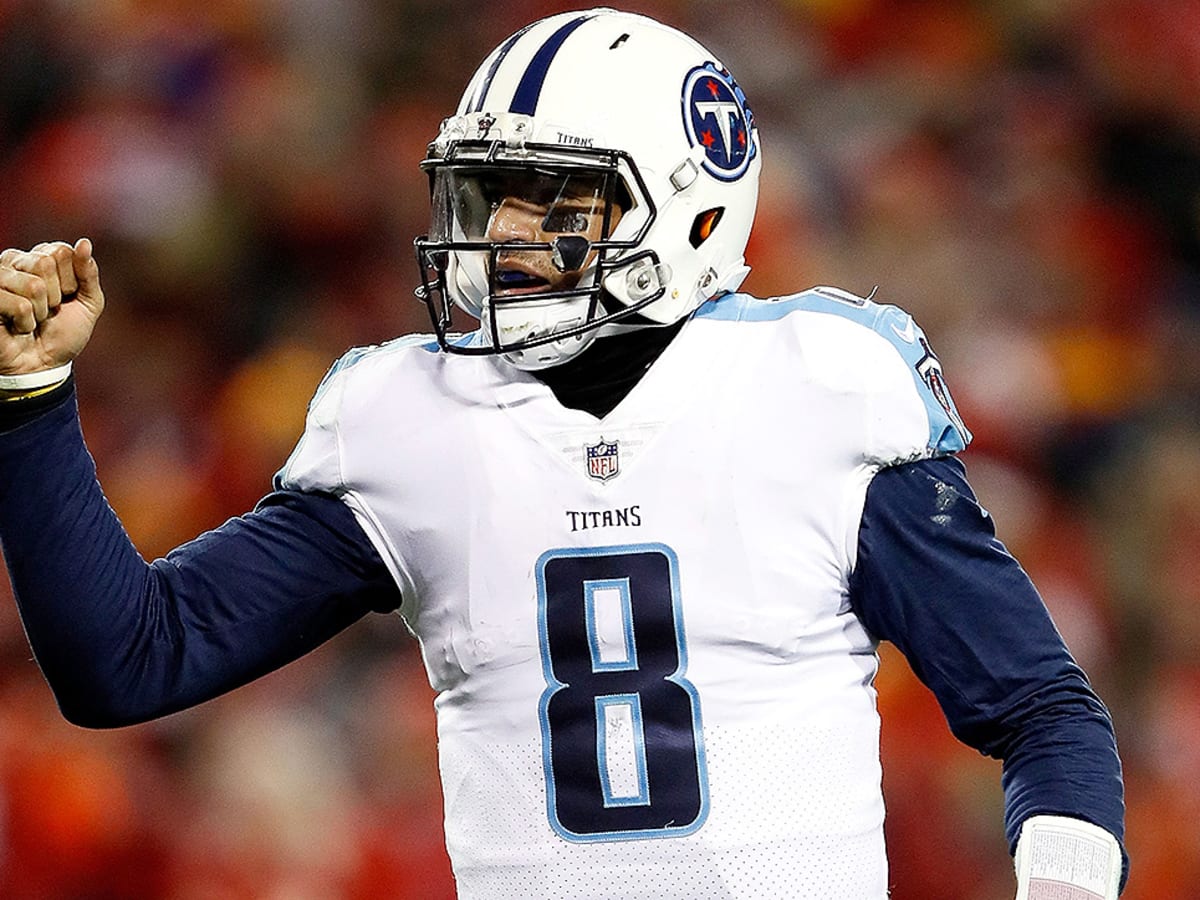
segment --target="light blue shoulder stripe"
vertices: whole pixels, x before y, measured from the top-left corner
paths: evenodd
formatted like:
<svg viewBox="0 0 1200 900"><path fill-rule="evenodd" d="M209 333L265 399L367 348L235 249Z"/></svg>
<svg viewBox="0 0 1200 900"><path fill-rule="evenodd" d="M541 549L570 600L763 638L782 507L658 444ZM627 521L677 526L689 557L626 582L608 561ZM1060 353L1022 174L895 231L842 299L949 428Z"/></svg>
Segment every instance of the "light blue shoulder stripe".
<svg viewBox="0 0 1200 900"><path fill-rule="evenodd" d="M939 362L924 333L907 312L893 305L879 304L836 288L819 287L791 296L764 300L745 294L726 294L709 301L697 310L694 317L724 321L766 322L778 320L794 312L814 312L835 315L869 328L887 340L906 362L918 393L924 403L930 428L928 449L935 455L955 453L965 449L972 437L962 420L953 401Z"/></svg>
<svg viewBox="0 0 1200 900"><path fill-rule="evenodd" d="M437 352L439 348L436 339L429 335L419 334L411 334L389 340L381 344L353 347L337 359L323 377L310 401L310 408L318 401L328 388L335 376L350 369L363 360L389 351L414 347L430 352Z"/></svg>
<svg viewBox="0 0 1200 900"><path fill-rule="evenodd" d="M336 360L323 377L308 404L308 411L312 411L326 394L336 377L366 359L394 350L401 350L412 347L431 352L438 352L439 348L436 340L429 335L413 334L399 337L380 344L353 347ZM289 481L289 474L293 461L299 458L303 446L308 437L307 427L281 469L274 475L273 482L275 489L282 489Z"/></svg>

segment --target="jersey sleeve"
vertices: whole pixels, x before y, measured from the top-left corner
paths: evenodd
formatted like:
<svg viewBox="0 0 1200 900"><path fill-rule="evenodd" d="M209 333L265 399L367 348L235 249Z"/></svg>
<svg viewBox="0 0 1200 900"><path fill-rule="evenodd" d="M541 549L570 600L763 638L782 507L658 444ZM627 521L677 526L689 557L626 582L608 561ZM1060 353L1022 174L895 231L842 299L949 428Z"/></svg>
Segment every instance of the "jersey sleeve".
<svg viewBox="0 0 1200 900"><path fill-rule="evenodd" d="M888 464L897 461L909 461L906 447L892 443L892 435L902 433L898 427L891 427L890 419L903 411L907 404L892 392L907 394L912 391L920 410L919 416L925 428L924 445L915 449L917 454L924 457L940 457L960 452L968 446L972 438L954 403L940 363L925 334L910 314L893 305L878 306L873 329L886 340L903 364L907 378L899 378L891 390L875 399L874 417L880 426L875 431L876 442L873 451L878 461Z"/></svg>
<svg viewBox="0 0 1200 900"><path fill-rule="evenodd" d="M364 358L367 350L360 348L349 351L334 364L322 380L309 404L303 434L283 467L275 476L274 482L276 489L320 491L341 495L345 488L338 423L344 397L353 367Z"/></svg>
<svg viewBox="0 0 1200 900"><path fill-rule="evenodd" d="M849 584L851 606L874 636L892 642L905 655L916 675L933 691L955 735L966 744L1002 761L1007 839L1014 848L1023 822L1036 814L1067 815L1097 824L1122 841L1124 809L1122 772L1110 714L1065 645L1031 580L996 536L990 516L977 502L958 459L934 459L881 470L869 486L861 522L857 562Z"/></svg>
<svg viewBox="0 0 1200 900"><path fill-rule="evenodd" d="M870 461L880 465L889 465L956 453L966 448L972 438L953 400L940 362L924 332L909 313L894 305L877 303L836 288L818 286L806 295L808 308L837 315L867 327L876 340L864 342L864 352L858 364L876 371L878 378L867 380L871 388L868 395L870 425L867 452Z"/></svg>
<svg viewBox="0 0 1200 900"><path fill-rule="evenodd" d="M337 361L322 380L309 404L304 432L284 465L273 478L275 490L325 493L337 498L348 507L406 599L411 601L415 594L414 580L374 508L375 494L363 484L384 465L395 463L395 456L379 455L389 451L387 441L376 433L382 391L402 392L389 377L389 369L376 363L409 347L430 348L426 336L412 334L380 345L354 348ZM411 612L411 605L400 605L401 614ZM402 418L400 413L392 408L387 415Z"/></svg>
<svg viewBox="0 0 1200 900"><path fill-rule="evenodd" d="M859 448L867 464L880 467L953 454L966 448L972 437L955 406L940 362L927 337L910 314L897 306L878 303L834 287L818 287L795 295L762 301L744 294L728 295L700 310L697 317L755 322L791 319L795 358L803 361L804 376L823 383L845 401L837 413L863 442Z"/></svg>

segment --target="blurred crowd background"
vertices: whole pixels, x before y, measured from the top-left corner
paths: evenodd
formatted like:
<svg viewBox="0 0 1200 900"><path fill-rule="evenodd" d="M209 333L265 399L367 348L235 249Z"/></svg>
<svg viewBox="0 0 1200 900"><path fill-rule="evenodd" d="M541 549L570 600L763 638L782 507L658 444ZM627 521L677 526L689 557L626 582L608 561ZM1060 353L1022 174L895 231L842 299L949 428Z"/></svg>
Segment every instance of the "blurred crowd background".
<svg viewBox="0 0 1200 900"><path fill-rule="evenodd" d="M1200 895L1200 193L1200 0L661 0L626 4L694 33L726 60L749 96L764 138L764 181L747 290L768 296L828 283L906 306L929 333L976 442L964 458L1002 537L1034 577L1066 639L1112 709L1126 768L1132 874L1125 900L1193 900ZM77 371L85 431L111 501L148 559L248 508L266 491L301 430L306 402L327 366L348 347L427 328L410 241L426 227L427 188L417 168L425 147L486 51L529 20L568 6L517 0L0 0L0 246L91 236L110 305ZM4 583L0 600L0 896L28 900L297 900L452 897L443 840L430 691L412 641L396 617L374 616L294 666L195 710L120 732L91 733L64 724L32 660ZM885 646L881 699L893 900L1005 900L1014 884L1002 834L998 764L958 745L902 658ZM636 102L607 94L599 71L589 104Z"/></svg>

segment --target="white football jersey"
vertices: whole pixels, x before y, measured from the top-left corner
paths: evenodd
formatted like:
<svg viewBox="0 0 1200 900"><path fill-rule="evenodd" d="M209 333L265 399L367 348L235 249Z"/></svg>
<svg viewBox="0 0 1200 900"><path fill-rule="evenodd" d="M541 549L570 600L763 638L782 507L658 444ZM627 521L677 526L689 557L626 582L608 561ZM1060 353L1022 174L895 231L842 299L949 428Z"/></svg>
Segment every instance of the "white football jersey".
<svg viewBox="0 0 1200 900"><path fill-rule="evenodd" d="M907 313L831 289L821 288L772 302L734 294L703 305L628 396L604 419L562 406L542 382L492 356L446 355L427 339L408 338L348 354L328 375L311 404L305 435L279 477L284 488L335 492L351 506L403 591L402 616L418 638L436 699L447 843L462 898L773 898L884 900L887 884L875 692L876 646L846 601L866 487L880 467L958 450L969 439L944 388L937 360Z"/></svg>

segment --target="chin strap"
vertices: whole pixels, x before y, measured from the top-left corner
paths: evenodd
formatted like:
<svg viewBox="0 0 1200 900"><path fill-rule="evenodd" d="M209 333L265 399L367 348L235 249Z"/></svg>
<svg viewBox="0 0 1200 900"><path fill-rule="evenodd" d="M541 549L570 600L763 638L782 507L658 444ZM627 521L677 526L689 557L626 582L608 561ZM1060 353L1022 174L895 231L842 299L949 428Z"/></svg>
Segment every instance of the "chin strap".
<svg viewBox="0 0 1200 900"><path fill-rule="evenodd" d="M1122 872L1122 853L1116 838L1106 830L1083 820L1055 815L1036 815L1023 822L1015 853L1017 884L1016 900L1117 900Z"/></svg>

